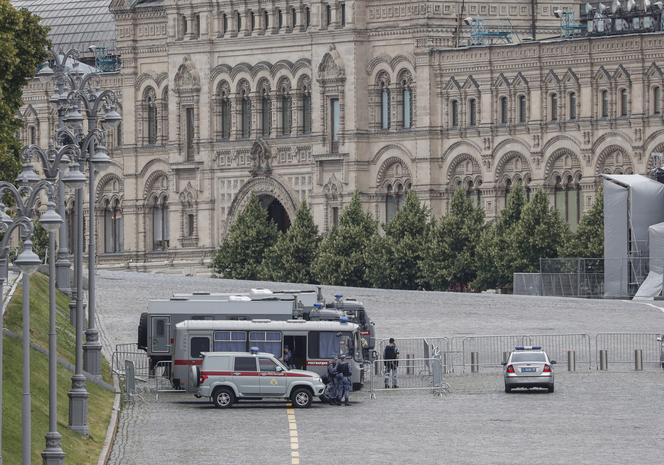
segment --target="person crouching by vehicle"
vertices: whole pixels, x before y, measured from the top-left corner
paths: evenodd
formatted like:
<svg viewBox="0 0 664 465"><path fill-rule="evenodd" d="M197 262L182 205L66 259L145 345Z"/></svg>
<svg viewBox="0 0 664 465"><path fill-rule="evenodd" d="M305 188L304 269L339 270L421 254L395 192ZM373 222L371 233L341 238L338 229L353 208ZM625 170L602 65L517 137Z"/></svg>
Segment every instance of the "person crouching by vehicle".
<svg viewBox="0 0 664 465"><path fill-rule="evenodd" d="M342 375L341 386L339 390L339 395L337 405L339 405L343 402L346 407L350 405L349 397L351 390L352 386L351 377L352 375L351 366L346 359L346 356L342 354L340 357L340 361L337 367L337 372Z"/></svg>
<svg viewBox="0 0 664 465"><path fill-rule="evenodd" d="M383 356L385 372L385 388L398 388L397 372L398 366L399 351L395 343L394 337L389 339L389 344L385 347Z"/></svg>
<svg viewBox="0 0 664 465"><path fill-rule="evenodd" d="M336 367L336 361L330 360L327 365L326 386L324 393L325 398L328 403L332 405L336 403L337 392L336 379L337 372Z"/></svg>

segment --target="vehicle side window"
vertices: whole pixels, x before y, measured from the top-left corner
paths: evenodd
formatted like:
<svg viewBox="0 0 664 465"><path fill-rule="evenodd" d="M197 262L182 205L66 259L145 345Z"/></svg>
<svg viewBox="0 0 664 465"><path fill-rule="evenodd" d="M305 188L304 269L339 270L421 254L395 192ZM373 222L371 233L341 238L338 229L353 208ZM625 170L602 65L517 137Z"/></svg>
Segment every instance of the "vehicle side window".
<svg viewBox="0 0 664 465"><path fill-rule="evenodd" d="M235 357L234 370L235 371L256 372L257 370L256 357Z"/></svg>
<svg viewBox="0 0 664 465"><path fill-rule="evenodd" d="M165 323L163 319L161 319L156 321L156 337L164 337L165 333Z"/></svg>
<svg viewBox="0 0 664 465"><path fill-rule="evenodd" d="M209 338L205 337L192 337L190 341L190 354L191 358L201 358L201 352L206 352L210 351L210 342Z"/></svg>
<svg viewBox="0 0 664 465"><path fill-rule="evenodd" d="M273 360L265 358L261 358L259 359L260 371L263 372L276 372L277 370L277 365Z"/></svg>

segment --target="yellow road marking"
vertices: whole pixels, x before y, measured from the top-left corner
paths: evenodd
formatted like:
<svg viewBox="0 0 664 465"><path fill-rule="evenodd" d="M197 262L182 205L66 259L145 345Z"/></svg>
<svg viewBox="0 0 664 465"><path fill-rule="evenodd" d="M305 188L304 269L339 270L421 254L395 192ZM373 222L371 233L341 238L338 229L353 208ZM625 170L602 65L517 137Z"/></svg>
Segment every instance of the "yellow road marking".
<svg viewBox="0 0 664 465"><path fill-rule="evenodd" d="M297 429L297 425L295 417L295 412L293 407L290 404L287 408L287 415L289 426L290 443L291 455L291 465L300 465L299 442Z"/></svg>

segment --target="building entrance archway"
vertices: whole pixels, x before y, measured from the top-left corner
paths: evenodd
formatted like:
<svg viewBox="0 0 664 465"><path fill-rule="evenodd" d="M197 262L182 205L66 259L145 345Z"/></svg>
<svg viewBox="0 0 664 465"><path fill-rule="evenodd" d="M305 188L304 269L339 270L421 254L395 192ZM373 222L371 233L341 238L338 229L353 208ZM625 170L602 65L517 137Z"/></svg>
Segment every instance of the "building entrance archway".
<svg viewBox="0 0 664 465"><path fill-rule="evenodd" d="M269 219L276 224L279 231L284 232L290 227L291 221L287 211L278 199L271 195L267 194L263 194L258 196L261 206L267 210Z"/></svg>

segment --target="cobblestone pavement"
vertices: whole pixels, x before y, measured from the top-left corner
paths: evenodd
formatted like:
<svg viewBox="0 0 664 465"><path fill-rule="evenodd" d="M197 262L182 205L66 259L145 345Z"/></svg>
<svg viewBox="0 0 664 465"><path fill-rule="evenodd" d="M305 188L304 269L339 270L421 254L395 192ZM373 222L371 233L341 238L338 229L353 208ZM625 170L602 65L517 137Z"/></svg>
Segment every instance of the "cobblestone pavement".
<svg viewBox="0 0 664 465"><path fill-rule="evenodd" d="M529 464L652 464L661 462L661 445L664 440L664 374L660 371L616 373L581 372L569 374L558 368L555 394L533 393L504 394L499 376L490 374L448 376L451 393L439 399L425 393L381 392L371 401L366 393L355 394L352 407L331 407L316 403L311 409L296 411L300 464ZM515 296L395 291L344 288L341 293L364 301L380 337L441 336L466 334L589 333L618 331L664 332L664 312L647 304L628 302ZM187 394L160 395L158 402L148 393L123 409L110 465L145 465L157 463L198 464L291 464L288 417L284 403L246 404L221 412ZM166 275L100 271L97 296L100 324L108 351L116 343L135 342L138 319L150 298L166 298L172 293L198 290L231 291L253 287L291 288L295 286ZM326 297L341 289L324 287Z"/></svg>

